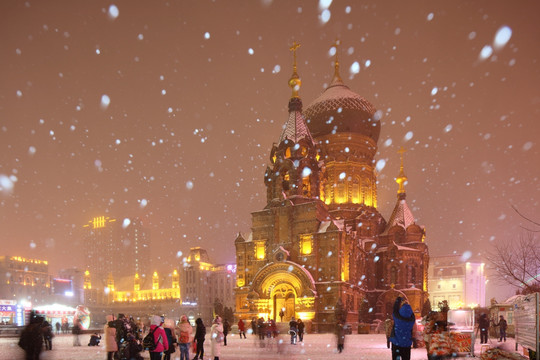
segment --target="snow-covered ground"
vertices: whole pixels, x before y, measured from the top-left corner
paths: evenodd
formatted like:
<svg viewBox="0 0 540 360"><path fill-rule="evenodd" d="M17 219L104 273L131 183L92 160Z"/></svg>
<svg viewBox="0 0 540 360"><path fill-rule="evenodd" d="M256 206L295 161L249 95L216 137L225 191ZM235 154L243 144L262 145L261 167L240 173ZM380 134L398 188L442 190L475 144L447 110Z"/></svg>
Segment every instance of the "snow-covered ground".
<svg viewBox="0 0 540 360"><path fill-rule="evenodd" d="M386 348L386 340L384 334L356 335L347 335L344 353L338 354L335 350L336 346L334 336L330 334L309 334L304 337L304 342L297 345L291 345L288 337L281 337L282 343L278 345L277 341L265 342L265 347L261 347L259 341L252 336L245 340L235 335L228 335L228 346L222 348L221 360L253 359L262 360L278 359L297 360L313 360L333 358L347 360L374 360L391 359L390 350ZM91 360L96 359L103 360L107 358L103 347L87 347L89 335L81 335L81 347L72 346L73 340L72 335L58 335L53 340L53 351L43 351L40 359L71 360ZM24 354L17 344L18 338L0 338L0 360L11 360L24 359ZM505 343L498 343L495 338L490 340L493 347L500 346L509 351L513 351L516 346L512 338ZM412 359L427 359L425 348L412 349ZM209 340L205 344L205 360L210 359ZM475 352L478 357L480 351L480 346L477 340ZM179 359L178 351L172 355L174 360ZM148 352L141 353L145 359L149 359ZM194 354L190 354L191 359Z"/></svg>

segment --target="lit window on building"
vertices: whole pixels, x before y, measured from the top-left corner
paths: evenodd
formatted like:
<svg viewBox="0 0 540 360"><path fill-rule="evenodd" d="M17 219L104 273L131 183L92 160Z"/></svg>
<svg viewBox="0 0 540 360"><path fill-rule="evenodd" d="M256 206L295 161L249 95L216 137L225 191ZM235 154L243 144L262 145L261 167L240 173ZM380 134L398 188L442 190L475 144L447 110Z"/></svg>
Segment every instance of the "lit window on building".
<svg viewBox="0 0 540 360"><path fill-rule="evenodd" d="M310 235L301 235L300 244L300 250L301 254L305 255L309 255L312 253L313 247L312 236Z"/></svg>
<svg viewBox="0 0 540 360"><path fill-rule="evenodd" d="M256 259L261 260L263 260L265 257L265 246L264 242L256 242L255 247L255 253Z"/></svg>

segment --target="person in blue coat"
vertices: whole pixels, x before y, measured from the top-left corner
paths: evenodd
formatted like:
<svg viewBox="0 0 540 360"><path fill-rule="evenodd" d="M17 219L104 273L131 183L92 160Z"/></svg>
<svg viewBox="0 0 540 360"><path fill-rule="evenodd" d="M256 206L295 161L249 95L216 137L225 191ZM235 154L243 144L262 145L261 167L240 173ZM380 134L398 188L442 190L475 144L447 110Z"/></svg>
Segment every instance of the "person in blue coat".
<svg viewBox="0 0 540 360"><path fill-rule="evenodd" d="M407 300L401 297L397 297L393 309L394 330L390 339L392 346L392 360L410 360L411 352L411 346L413 342L412 333L415 320L415 316L412 309Z"/></svg>

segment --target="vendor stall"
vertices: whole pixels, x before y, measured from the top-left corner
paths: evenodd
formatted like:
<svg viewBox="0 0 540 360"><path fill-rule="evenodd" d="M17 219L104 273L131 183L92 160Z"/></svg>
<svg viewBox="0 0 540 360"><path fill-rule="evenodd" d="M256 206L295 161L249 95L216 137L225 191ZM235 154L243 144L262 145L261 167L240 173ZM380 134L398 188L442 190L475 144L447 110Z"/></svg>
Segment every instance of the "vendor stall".
<svg viewBox="0 0 540 360"><path fill-rule="evenodd" d="M475 336L474 332L475 326L475 322L474 309L461 309L457 310L448 310L448 327L451 345L454 353L457 354L467 354L474 357L474 350Z"/></svg>

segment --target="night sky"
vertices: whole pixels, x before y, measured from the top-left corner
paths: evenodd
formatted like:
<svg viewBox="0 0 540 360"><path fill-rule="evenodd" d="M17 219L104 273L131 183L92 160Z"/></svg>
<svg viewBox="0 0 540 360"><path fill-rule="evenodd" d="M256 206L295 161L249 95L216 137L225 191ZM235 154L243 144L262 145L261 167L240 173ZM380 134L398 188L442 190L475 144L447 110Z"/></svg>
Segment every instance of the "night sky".
<svg viewBox="0 0 540 360"><path fill-rule="evenodd" d="M250 233L251 214L267 205L263 179L272 143L277 142L288 116L286 107L291 94L287 83L293 69L290 48L294 40L301 43L297 56L304 110L326 88L333 74L333 44L338 38L342 80L355 92L366 98L380 111L382 127L378 155L378 209L387 220L396 202L400 146L405 147L405 172L408 177L407 200L419 225L425 225L431 256L460 253L479 261L494 241L514 241L525 223L510 206L539 221L540 181L540 33L538 1L404 1L114 1L10 1L0 1L0 241L3 254L50 260L51 271L80 264L85 253L81 227L95 216L140 217L151 232L153 267L163 271L177 267L191 246L204 246L214 262L234 262L234 240L238 232Z"/></svg>

